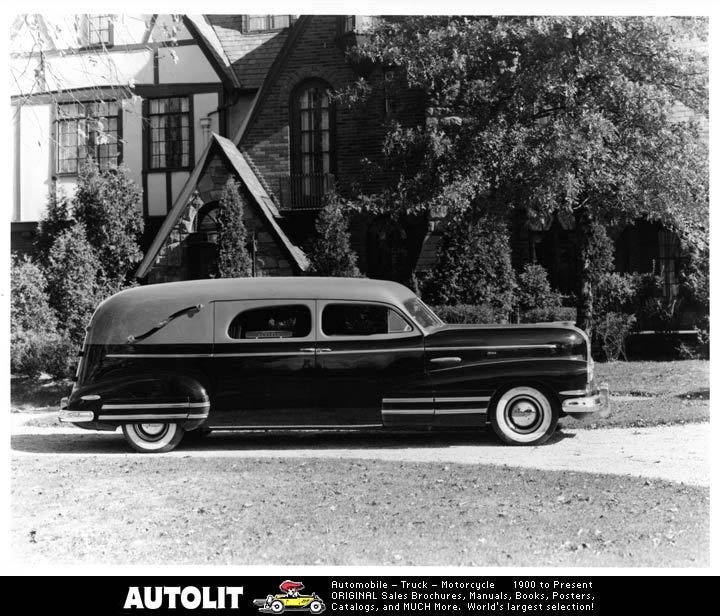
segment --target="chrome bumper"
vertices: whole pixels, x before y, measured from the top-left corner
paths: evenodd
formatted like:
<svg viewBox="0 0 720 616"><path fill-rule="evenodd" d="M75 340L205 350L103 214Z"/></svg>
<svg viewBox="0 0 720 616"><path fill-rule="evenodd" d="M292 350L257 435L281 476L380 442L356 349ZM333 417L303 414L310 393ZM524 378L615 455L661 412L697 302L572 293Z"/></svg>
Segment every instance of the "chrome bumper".
<svg viewBox="0 0 720 616"><path fill-rule="evenodd" d="M60 404L60 409L58 418L60 422L71 423L75 423L92 422L94 419L94 413L91 411L75 411L67 409L68 397L62 397Z"/></svg>
<svg viewBox="0 0 720 616"><path fill-rule="evenodd" d="M585 415L598 412L600 417L607 417L610 413L611 407L610 403L609 388L607 384L603 383L597 392L589 396L567 399L562 404L562 410L566 413L572 416L579 415Z"/></svg>

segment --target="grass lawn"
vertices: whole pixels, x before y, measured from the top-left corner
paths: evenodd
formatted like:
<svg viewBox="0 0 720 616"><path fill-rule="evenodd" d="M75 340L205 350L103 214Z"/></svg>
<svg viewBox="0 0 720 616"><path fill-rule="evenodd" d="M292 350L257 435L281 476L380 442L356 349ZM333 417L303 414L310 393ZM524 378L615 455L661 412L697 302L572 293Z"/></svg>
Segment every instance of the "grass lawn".
<svg viewBox="0 0 720 616"><path fill-rule="evenodd" d="M569 417L561 419L561 427L577 429L611 427L638 427L709 421L709 362L701 360L666 362L617 362L596 364L596 378L598 382L608 382L613 396L619 396L624 399L613 399L613 413L607 418L595 417L580 421ZM70 381L59 382L20 378L12 378L11 383L12 412L45 413L57 410L60 398L69 394L72 385ZM39 426L59 425L54 417L43 417L29 420L29 424Z"/></svg>
<svg viewBox="0 0 720 616"><path fill-rule="evenodd" d="M59 465L55 457L19 457L12 461L12 516L11 547L14 560L27 563L352 565L373 564L488 566L707 566L709 561L709 489L628 477L476 466L317 459L304 460L136 457L130 458L67 458Z"/></svg>

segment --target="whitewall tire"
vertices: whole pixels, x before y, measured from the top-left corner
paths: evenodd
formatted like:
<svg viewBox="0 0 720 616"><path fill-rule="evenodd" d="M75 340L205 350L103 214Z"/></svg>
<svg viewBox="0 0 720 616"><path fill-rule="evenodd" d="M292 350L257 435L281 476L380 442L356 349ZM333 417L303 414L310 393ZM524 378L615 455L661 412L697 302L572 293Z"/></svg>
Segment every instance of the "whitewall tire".
<svg viewBox="0 0 720 616"><path fill-rule="evenodd" d="M491 414L493 429L500 439L509 444L518 445L538 445L548 440L555 430L559 415L557 406L547 395L537 388L524 386L514 387L502 393L492 407Z"/></svg>
<svg viewBox="0 0 720 616"><path fill-rule="evenodd" d="M134 424L126 424L122 426L123 433L130 446L137 451L143 453L159 453L171 451L177 446L183 437L184 431L177 423L136 423Z"/></svg>

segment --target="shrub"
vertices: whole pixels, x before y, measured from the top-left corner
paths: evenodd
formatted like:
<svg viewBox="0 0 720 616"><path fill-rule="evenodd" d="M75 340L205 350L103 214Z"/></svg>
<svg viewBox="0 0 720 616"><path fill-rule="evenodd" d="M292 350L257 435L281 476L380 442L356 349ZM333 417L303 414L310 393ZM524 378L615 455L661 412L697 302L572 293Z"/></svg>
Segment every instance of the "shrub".
<svg viewBox="0 0 720 616"><path fill-rule="evenodd" d="M606 360L611 361L616 361L621 355L626 361L625 343L626 339L636 322L636 318L633 314L611 312L607 312L602 317L595 320L595 324L594 333Z"/></svg>
<svg viewBox="0 0 720 616"><path fill-rule="evenodd" d="M53 331L56 327L56 318L48 302L46 293L47 281L39 266L26 256L22 258L13 257L11 268L11 334L24 330L30 330L42 326Z"/></svg>
<svg viewBox="0 0 720 616"><path fill-rule="evenodd" d="M360 277L361 274L357 266L357 256L351 247L347 218L344 213L343 202L334 194L330 194L319 214L315 227L316 237L312 244L308 255L311 265L310 272L317 275L339 277Z"/></svg>
<svg viewBox="0 0 720 616"><path fill-rule="evenodd" d="M75 344L81 344L84 337L84 332L94 309L103 294L98 282L100 265L94 250L89 243L85 235L85 230L83 224L76 224L61 233L50 249L46 271L49 304L54 309L61 327Z"/></svg>
<svg viewBox="0 0 720 616"><path fill-rule="evenodd" d="M19 330L12 335L11 342L11 370L13 374L36 377L45 372L54 378L66 378L71 376L74 370L78 345L72 342L69 337L55 331L43 328L31 330Z"/></svg>
<svg viewBox="0 0 720 616"><path fill-rule="evenodd" d="M562 298L561 294L553 290L549 282L546 269L538 264L526 264L522 272L517 278L517 287L515 297L517 311L522 321L526 322L530 320L522 316L530 311L537 314L553 314L562 307Z"/></svg>
<svg viewBox="0 0 720 616"><path fill-rule="evenodd" d="M225 187L219 204L218 225L218 275L222 278L247 277L252 275L252 260L247 247L247 233L244 221L244 201L237 183L234 179L229 179Z"/></svg>
<svg viewBox="0 0 720 616"><path fill-rule="evenodd" d="M102 277L110 292L116 292L123 288L130 280L134 266L142 257L138 242L144 227L141 203L142 193L130 177L128 169L122 166L101 171L91 159L81 167L78 177L77 187L73 201L74 216L76 220L84 225L87 241L93 247L102 270Z"/></svg>
<svg viewBox="0 0 720 616"><path fill-rule="evenodd" d="M555 306L547 308L537 308L526 311L520 315L520 322L525 323L542 323L563 321L568 322L575 322L577 318L577 311L575 307Z"/></svg>
<svg viewBox="0 0 720 616"><path fill-rule="evenodd" d="M44 214L39 222L35 243L38 262L42 265L46 265L50 249L56 238L64 231L74 224L71 209L71 203L63 192L61 186L53 189L49 193L47 206Z"/></svg>
<svg viewBox="0 0 720 616"><path fill-rule="evenodd" d="M468 211L458 216L449 223L439 250L436 264L429 274L423 286L423 298L428 302L437 305L469 304L490 306L494 313L507 320L514 303L515 277L510 258L509 237L505 220L495 215L485 212Z"/></svg>
<svg viewBox="0 0 720 616"><path fill-rule="evenodd" d="M594 290L594 304L595 312L600 318L605 314L609 312L631 312L637 292L637 276L632 274L621 274L614 272L606 272L598 277Z"/></svg>
<svg viewBox="0 0 720 616"><path fill-rule="evenodd" d="M659 331L669 331L675 328L675 315L676 299L664 296L664 276L651 273L636 275L637 292L635 299L635 313L642 329L649 329Z"/></svg>
<svg viewBox="0 0 720 616"><path fill-rule="evenodd" d="M483 324L506 323L507 321L503 315L499 315L491 306L485 305L471 305L459 304L450 306L433 306L432 309L444 322L451 324Z"/></svg>

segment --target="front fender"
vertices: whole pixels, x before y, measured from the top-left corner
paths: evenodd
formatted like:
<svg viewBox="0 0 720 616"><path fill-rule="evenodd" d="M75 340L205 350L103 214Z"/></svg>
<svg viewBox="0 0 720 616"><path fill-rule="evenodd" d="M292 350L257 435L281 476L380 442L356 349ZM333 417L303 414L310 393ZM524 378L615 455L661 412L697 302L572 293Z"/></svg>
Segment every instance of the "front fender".
<svg viewBox="0 0 720 616"><path fill-rule="evenodd" d="M71 394L66 404L66 414L70 416L77 411L93 411L92 420L84 421L83 427L90 427L88 423L99 424L91 427L106 426L114 426L137 422L161 422L170 421L182 424L185 429L195 429L207 419L210 407L210 398L204 385L196 378L192 376L173 373L146 374L124 375L102 380L79 388ZM61 410L61 421L64 414Z"/></svg>

